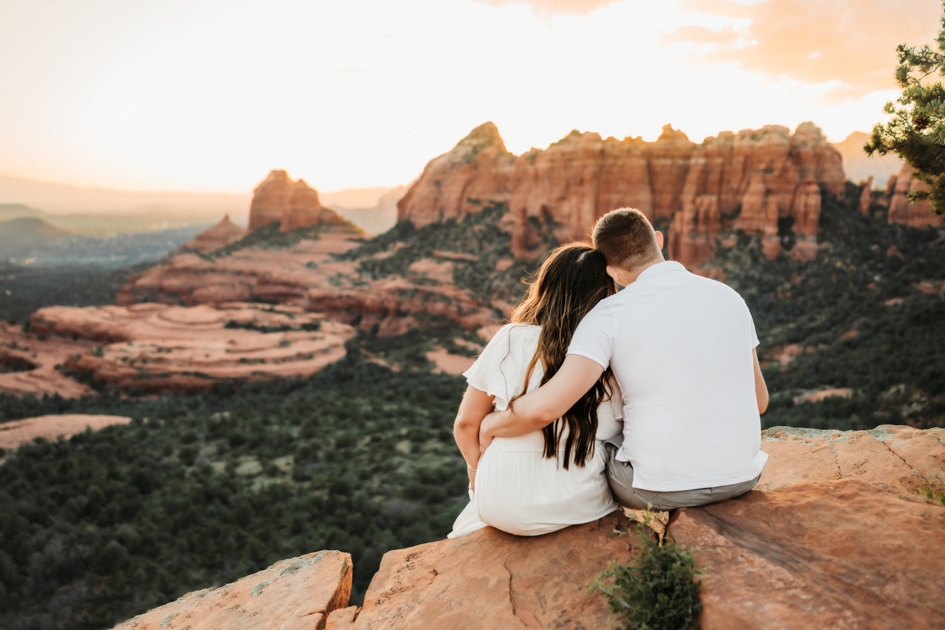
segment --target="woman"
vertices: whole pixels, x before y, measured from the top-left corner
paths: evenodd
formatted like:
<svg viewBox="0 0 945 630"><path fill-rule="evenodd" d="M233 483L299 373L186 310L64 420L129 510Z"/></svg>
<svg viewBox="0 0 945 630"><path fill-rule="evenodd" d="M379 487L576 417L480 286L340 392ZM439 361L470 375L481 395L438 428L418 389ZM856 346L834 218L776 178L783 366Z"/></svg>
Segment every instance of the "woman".
<svg viewBox="0 0 945 630"><path fill-rule="evenodd" d="M496 438L481 457L478 435L482 419L494 410L506 410L512 401L548 381L563 363L571 338L579 322L600 300L614 293L614 284L606 273L604 257L586 243L574 243L557 248L542 265L524 301L513 312L510 324L498 331L472 367L464 374L469 384L454 425L454 435L469 470L471 502L458 517L449 538L460 536L488 525L515 535L541 535L572 525L593 521L617 509L604 474L606 454L601 442L620 438L622 426L622 398L608 369L594 387L572 407L566 415L539 432L515 438Z"/></svg>

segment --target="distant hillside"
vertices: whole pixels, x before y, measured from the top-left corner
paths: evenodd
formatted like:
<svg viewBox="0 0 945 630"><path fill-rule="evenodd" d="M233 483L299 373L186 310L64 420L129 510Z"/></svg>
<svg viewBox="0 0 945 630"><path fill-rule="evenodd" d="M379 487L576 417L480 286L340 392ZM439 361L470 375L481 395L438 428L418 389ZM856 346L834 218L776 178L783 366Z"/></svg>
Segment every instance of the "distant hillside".
<svg viewBox="0 0 945 630"><path fill-rule="evenodd" d="M84 235L61 229L45 221L49 216L41 215L45 218L25 217L0 222L0 261L7 263L46 266L81 265L100 265L113 269L148 261L155 262L204 229L207 225L195 225L166 230L107 236Z"/></svg>
<svg viewBox="0 0 945 630"><path fill-rule="evenodd" d="M843 166L848 180L854 183L859 183L873 176L873 188L883 188L891 175L898 173L903 163L899 157L895 155L878 156L878 154L871 157L865 154L863 147L870 138L869 134L862 132L852 132L843 142L833 144L841 154L843 159Z"/></svg>
<svg viewBox="0 0 945 630"><path fill-rule="evenodd" d="M393 188L383 187L369 187L365 188L354 188L328 192L318 192L323 204L334 209L357 210L371 208L377 205L382 197L398 187Z"/></svg>
<svg viewBox="0 0 945 630"><path fill-rule="evenodd" d="M14 253L25 248L57 243L64 239L70 237L68 233L55 227L36 217L22 217L0 222L0 245L5 253Z"/></svg>
<svg viewBox="0 0 945 630"><path fill-rule="evenodd" d="M0 204L0 222L23 217L35 217L44 216L43 212L21 204Z"/></svg>
<svg viewBox="0 0 945 630"><path fill-rule="evenodd" d="M409 186L400 186L390 189L368 189L372 190L385 190L383 195L376 199L373 205L361 208L348 208L325 201L326 205L330 207L370 235L376 235L381 234L391 229L397 221L397 204L409 190ZM323 200L332 196L323 194Z"/></svg>
<svg viewBox="0 0 945 630"><path fill-rule="evenodd" d="M228 213L237 223L244 223L249 209L250 193L214 193L171 191L133 191L79 186L4 175L0 175L0 203L19 204L41 209L51 214L132 214L169 215L163 220L170 220L173 216L193 222L202 223L216 222Z"/></svg>

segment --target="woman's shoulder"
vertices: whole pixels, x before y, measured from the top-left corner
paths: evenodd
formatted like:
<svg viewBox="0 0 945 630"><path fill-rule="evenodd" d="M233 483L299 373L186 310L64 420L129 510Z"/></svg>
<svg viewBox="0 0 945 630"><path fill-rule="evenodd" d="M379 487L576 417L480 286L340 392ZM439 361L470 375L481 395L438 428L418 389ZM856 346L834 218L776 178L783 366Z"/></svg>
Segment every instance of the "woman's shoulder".
<svg viewBox="0 0 945 630"><path fill-rule="evenodd" d="M541 331L541 327L534 325L515 323L509 323L502 326L494 335L489 343L500 342L508 340L528 340L537 339Z"/></svg>
<svg viewBox="0 0 945 630"><path fill-rule="evenodd" d="M534 354L540 334L541 328L537 326L513 323L505 325L497 331L481 354L479 360L488 363L512 362L516 363L529 358Z"/></svg>

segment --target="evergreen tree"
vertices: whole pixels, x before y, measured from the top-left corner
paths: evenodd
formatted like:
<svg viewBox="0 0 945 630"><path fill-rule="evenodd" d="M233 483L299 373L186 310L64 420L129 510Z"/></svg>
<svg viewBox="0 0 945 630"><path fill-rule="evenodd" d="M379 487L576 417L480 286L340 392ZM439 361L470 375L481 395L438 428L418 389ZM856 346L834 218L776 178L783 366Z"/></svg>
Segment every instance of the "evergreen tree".
<svg viewBox="0 0 945 630"><path fill-rule="evenodd" d="M902 43L897 49L899 60L895 75L902 92L896 103L888 102L883 110L894 117L884 125L874 125L870 141L863 147L868 155L877 152L882 155L895 152L915 169L915 177L928 185L928 190L910 191L909 196L912 201L928 198L935 214L945 214L945 86L939 81L934 81L934 75L945 76L945 15L934 46L910 47Z"/></svg>

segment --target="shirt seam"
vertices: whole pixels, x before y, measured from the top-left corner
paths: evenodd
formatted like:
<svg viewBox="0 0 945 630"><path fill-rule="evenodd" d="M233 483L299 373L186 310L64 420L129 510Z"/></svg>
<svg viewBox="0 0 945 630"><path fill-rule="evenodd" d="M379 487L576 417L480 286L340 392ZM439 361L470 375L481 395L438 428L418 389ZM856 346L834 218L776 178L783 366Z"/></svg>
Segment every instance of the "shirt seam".
<svg viewBox="0 0 945 630"><path fill-rule="evenodd" d="M676 263L679 267L673 266L661 271L655 270L649 273L649 268L642 273L642 278L638 277L638 280L647 280L648 278L666 273L675 272L680 272L689 273L685 267L676 261L666 261L664 262Z"/></svg>

